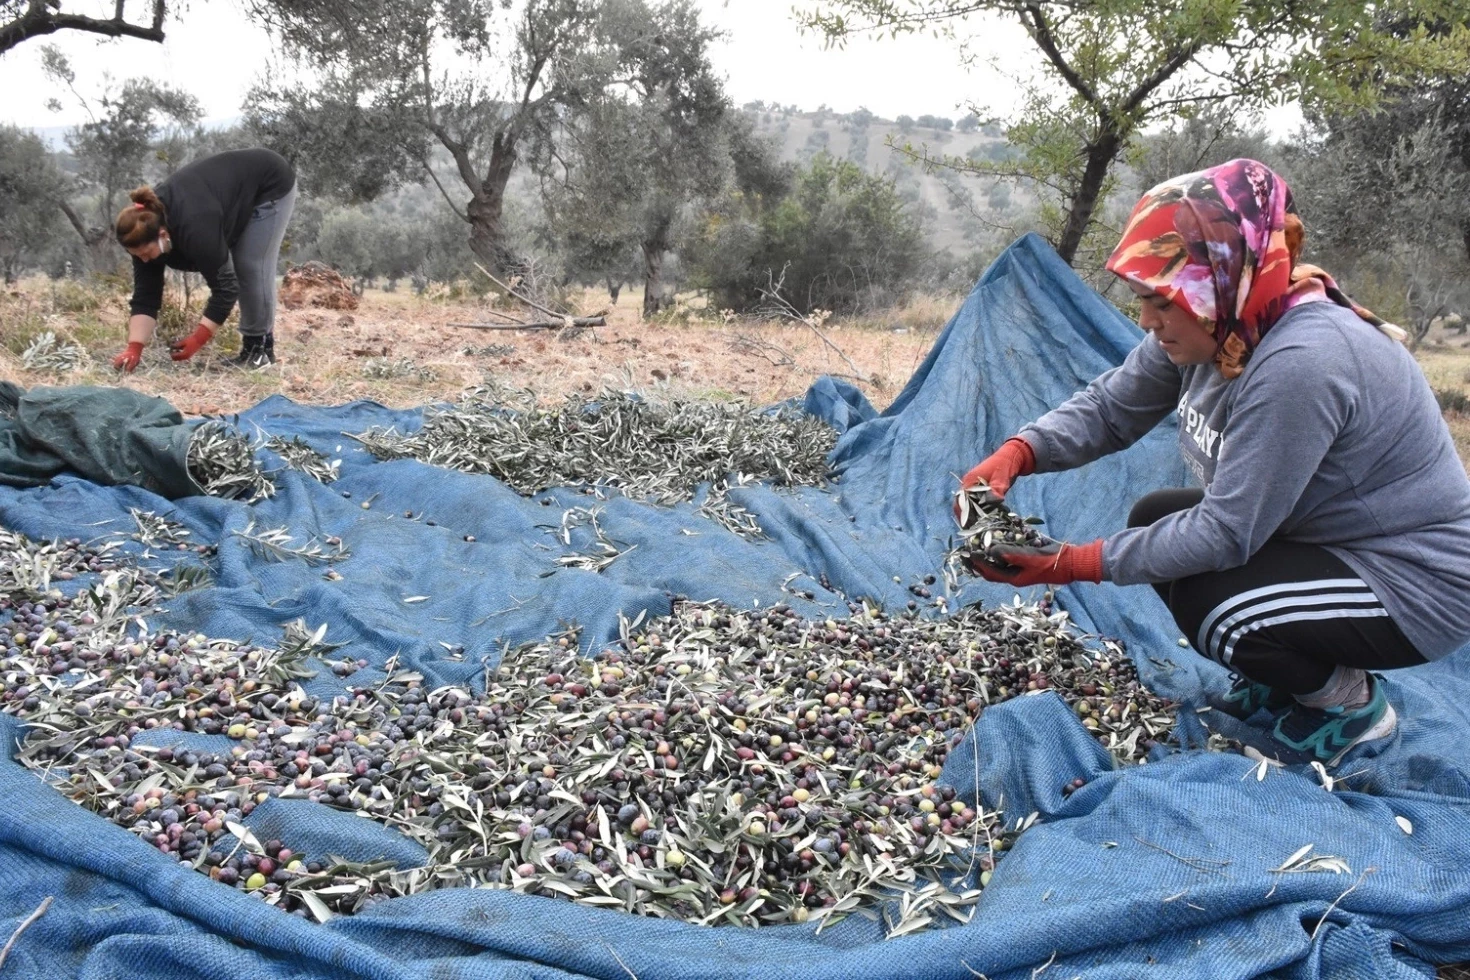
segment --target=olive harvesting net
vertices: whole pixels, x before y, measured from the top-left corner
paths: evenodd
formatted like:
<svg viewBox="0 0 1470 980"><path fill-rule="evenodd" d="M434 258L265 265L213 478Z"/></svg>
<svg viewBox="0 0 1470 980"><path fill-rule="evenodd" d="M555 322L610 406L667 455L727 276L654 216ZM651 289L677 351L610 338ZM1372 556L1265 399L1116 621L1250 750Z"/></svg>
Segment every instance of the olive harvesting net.
<svg viewBox="0 0 1470 980"><path fill-rule="evenodd" d="M1026 237L994 264L891 406L880 414L852 385L821 378L801 400L805 416L639 403L619 395L543 407L483 392L435 409L300 405L276 396L209 430L125 389L0 389L0 434L16 432L34 452L0 440L0 666L0 914L15 976L378 976L817 977L1159 975L1389 976L1470 957L1462 764L1470 670L1463 655L1391 674L1386 686L1406 723L1380 753L1329 774L1265 767L1234 752L1201 752L1200 699L1226 690L1225 672L1187 649L1153 589L1112 585L1014 589L964 573L1002 544L1088 541L1117 531L1144 492L1188 483L1171 423L1080 469L1018 480L1000 510L980 494L973 527L956 527L951 490L976 458L1128 356L1140 335L1036 238ZM140 487L131 475L150 462L176 469ZM504 457L509 469L488 480L483 456Z"/></svg>
<svg viewBox="0 0 1470 980"><path fill-rule="evenodd" d="M805 620L785 605L754 613L711 604L679 603L671 615L627 625L621 641L588 660L566 634L508 652L482 690L428 685L422 675L390 664L386 677L359 688L350 682L358 668L298 622L272 647L173 632L139 633L127 629L180 588L114 553L73 542L40 544L0 531L0 610L14 617L0 632L0 680L5 708L36 726L17 757L67 795L219 882L323 921L390 897L453 886L501 887L703 923L774 923L873 911L900 891L912 899L886 921L891 934L904 934L946 917L963 919L1022 823L963 800L939 781L947 753L986 707L1037 689L1057 690L1121 763L1136 761L1174 726L1171 707L1141 688L1126 657L1087 651L1066 628L1065 617L1037 606L965 611L949 620L893 619L860 604L843 620ZM428 862L410 870L308 854L292 841L258 841L241 823L261 801L299 797L381 821L426 847ZM162 726L235 740L229 752L188 751L134 743L140 733ZM298 682L326 670L347 679L345 693L329 699L310 697ZM100 573L101 580L69 598L50 588L82 571ZM134 515L156 544L164 530L152 515ZM978 869L977 887L949 885Z"/></svg>

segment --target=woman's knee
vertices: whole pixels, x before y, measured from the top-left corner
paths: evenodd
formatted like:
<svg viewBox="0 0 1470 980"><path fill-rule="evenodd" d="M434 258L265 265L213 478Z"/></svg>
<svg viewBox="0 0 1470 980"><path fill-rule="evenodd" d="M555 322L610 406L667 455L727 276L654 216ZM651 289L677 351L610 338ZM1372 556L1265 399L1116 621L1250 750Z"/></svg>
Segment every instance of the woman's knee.
<svg viewBox="0 0 1470 980"><path fill-rule="evenodd" d="M1148 527L1164 517L1197 505L1203 498L1203 491L1195 488L1172 488L1152 492L1139 499L1130 510L1127 523L1128 528Z"/></svg>

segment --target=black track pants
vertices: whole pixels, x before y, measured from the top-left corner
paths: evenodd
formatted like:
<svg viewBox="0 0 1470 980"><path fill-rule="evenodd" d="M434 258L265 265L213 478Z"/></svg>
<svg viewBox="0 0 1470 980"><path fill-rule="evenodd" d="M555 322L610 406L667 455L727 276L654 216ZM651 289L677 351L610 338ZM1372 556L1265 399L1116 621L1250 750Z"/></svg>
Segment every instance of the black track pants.
<svg viewBox="0 0 1470 980"><path fill-rule="evenodd" d="M1224 571L1204 573L1154 585L1195 650L1250 679L1298 695L1320 690L1338 665L1376 671L1425 663L1370 589L1345 563L1320 546L1272 537L1245 565ZM1148 494L1136 503L1129 516L1129 527L1142 527L1199 503L1204 493L1196 489L1170 489Z"/></svg>

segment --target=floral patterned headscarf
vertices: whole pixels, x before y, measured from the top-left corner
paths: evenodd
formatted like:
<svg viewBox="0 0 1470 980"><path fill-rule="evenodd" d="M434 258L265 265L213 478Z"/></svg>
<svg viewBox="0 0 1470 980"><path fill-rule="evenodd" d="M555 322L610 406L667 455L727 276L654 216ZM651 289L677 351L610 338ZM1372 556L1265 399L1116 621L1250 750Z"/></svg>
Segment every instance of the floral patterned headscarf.
<svg viewBox="0 0 1470 980"><path fill-rule="evenodd" d="M1405 332L1354 303L1322 269L1296 262L1303 236L1301 221L1295 215L1290 191L1283 179L1259 161L1238 159L1206 170L1177 177L1148 191L1133 211L1122 239L1106 264L1107 269L1162 296L1195 316L1220 344L1215 360L1224 378L1236 378L1265 334L1289 309L1307 302L1336 302L1395 339L1404 340Z"/></svg>

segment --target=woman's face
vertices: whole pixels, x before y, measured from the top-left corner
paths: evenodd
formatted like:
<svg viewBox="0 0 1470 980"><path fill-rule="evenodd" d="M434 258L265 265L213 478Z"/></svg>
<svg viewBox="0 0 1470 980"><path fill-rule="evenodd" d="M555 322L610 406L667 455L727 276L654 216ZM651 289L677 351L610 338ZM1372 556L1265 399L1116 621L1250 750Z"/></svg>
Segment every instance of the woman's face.
<svg viewBox="0 0 1470 980"><path fill-rule="evenodd" d="M1205 364L1213 361L1218 350L1218 345L1211 331L1201 325L1193 315L1145 286L1129 281L1128 285L1140 298L1142 308L1139 319L1140 327L1151 334L1163 349L1171 362L1179 366Z"/></svg>
<svg viewBox="0 0 1470 980"><path fill-rule="evenodd" d="M126 249L133 256L144 262L152 262L168 251L170 243L167 231L162 231L157 239L152 242Z"/></svg>

